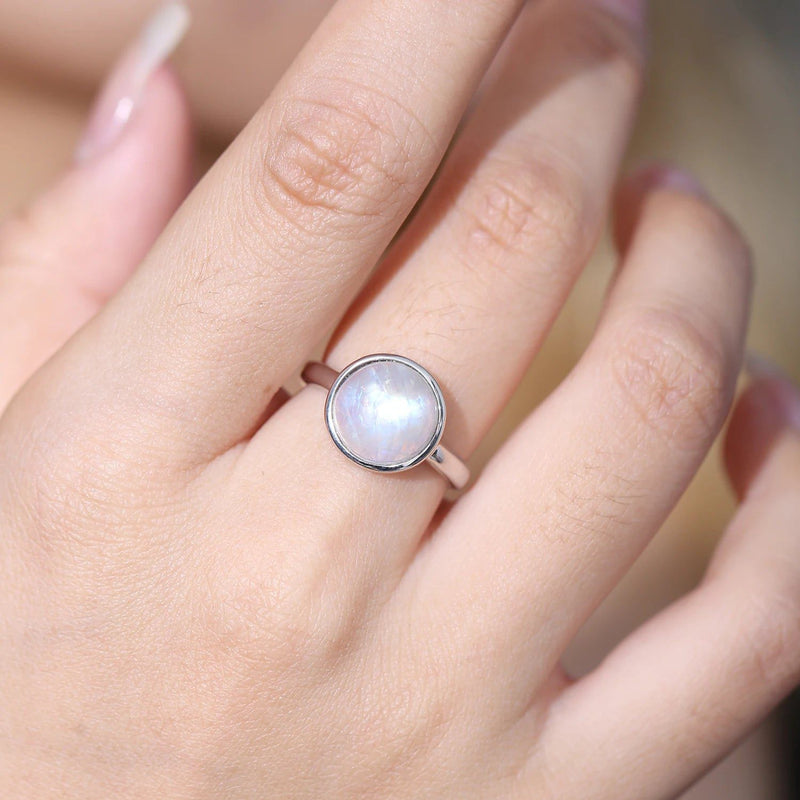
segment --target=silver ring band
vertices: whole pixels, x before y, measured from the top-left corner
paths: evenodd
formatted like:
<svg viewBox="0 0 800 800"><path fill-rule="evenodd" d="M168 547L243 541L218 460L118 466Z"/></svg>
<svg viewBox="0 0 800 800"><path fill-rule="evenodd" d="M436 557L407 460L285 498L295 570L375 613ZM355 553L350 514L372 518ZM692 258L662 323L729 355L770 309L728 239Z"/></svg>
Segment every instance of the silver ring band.
<svg viewBox="0 0 800 800"><path fill-rule="evenodd" d="M462 489L469 481L469 470L461 460L441 444L446 414L443 396L435 379L420 365L404 357L390 354L375 354L357 360L339 372L320 362L308 362L301 376L306 383L319 385L328 391L325 407L325 419L328 430L339 450L362 467L382 472L404 471L425 462L446 478L455 489Z"/></svg>

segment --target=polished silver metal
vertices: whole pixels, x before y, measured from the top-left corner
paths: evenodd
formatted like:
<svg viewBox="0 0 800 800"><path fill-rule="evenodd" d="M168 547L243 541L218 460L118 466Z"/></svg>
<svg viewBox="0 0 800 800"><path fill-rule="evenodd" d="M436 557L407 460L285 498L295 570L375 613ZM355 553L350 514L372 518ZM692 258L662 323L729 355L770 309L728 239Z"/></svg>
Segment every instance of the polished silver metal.
<svg viewBox="0 0 800 800"><path fill-rule="evenodd" d="M412 468L428 458L438 447L444 428L446 413L444 399L440 388L431 374L417 363L402 356L386 354L377 354L364 357L352 363L339 373L329 390L325 405L325 420L333 441L344 454L363 467L383 472L398 472ZM427 445L421 453L409 459L389 465L377 464L364 460L351 451L341 438L333 416L333 409L336 396L339 390L346 382L350 376L365 366L377 362L391 362L400 363L412 369L422 376L432 391L436 402L437 422L434 433Z"/></svg>
<svg viewBox="0 0 800 800"><path fill-rule="evenodd" d="M434 377L416 361L394 354L375 354L363 357L350 364L338 373L330 367L320 362L309 362L303 371L302 378L307 384L317 384L328 390L324 414L325 422L332 439L340 451L350 459L366 469L387 473L404 471L426 462L442 475L457 489L463 488L469 480L469 470L460 459L441 445L446 418L446 408L442 391ZM350 450L340 437L333 415L333 405L337 393L351 375L366 365L383 361L389 361L403 364L417 372L431 388L436 404L438 420L434 434L423 451L408 460L387 466L366 461Z"/></svg>

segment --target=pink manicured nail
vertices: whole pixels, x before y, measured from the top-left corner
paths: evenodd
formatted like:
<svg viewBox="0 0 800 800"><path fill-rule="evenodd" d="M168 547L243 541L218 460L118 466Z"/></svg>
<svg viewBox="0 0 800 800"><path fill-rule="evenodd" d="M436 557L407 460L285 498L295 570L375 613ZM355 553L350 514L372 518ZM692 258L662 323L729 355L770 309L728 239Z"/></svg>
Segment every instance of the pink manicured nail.
<svg viewBox="0 0 800 800"><path fill-rule="evenodd" d="M751 380L764 384L769 393L771 405L790 426L800 430L800 390L785 374L778 366L762 355L749 351L745 357L744 371Z"/></svg>
<svg viewBox="0 0 800 800"><path fill-rule="evenodd" d="M785 379L784 373L776 364L766 357L753 351L747 351L744 360L744 372L751 378L756 380L770 378L776 378Z"/></svg>
<svg viewBox="0 0 800 800"><path fill-rule="evenodd" d="M647 11L647 4L646 0L593 0L596 4L605 8L610 12L624 19L638 30L644 28Z"/></svg>
<svg viewBox="0 0 800 800"><path fill-rule="evenodd" d="M679 168L666 163L655 162L641 166L635 170L628 179L627 183L636 189L637 193L644 194L659 189L665 189L696 196L708 200L708 193L699 181L691 174Z"/></svg>
<svg viewBox="0 0 800 800"><path fill-rule="evenodd" d="M85 131L76 149L75 160L82 163L105 151L116 142L137 108L150 77L170 56L182 39L189 25L190 15L188 8L181 2L168 2L158 8L145 25L137 38L121 57L106 81L95 104Z"/></svg>
<svg viewBox="0 0 800 800"><path fill-rule="evenodd" d="M695 177L689 173L674 167L663 167L654 181L654 185L666 189L672 189L676 191L694 195L701 197L706 197L707 193L705 189Z"/></svg>

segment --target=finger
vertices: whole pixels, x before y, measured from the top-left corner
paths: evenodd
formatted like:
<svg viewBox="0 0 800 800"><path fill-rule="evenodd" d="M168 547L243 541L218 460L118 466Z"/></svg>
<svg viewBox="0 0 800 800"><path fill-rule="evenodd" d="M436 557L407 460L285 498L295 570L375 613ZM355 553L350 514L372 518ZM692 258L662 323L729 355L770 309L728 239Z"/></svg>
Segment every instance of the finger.
<svg viewBox="0 0 800 800"><path fill-rule="evenodd" d="M800 394L783 379L767 377L753 384L736 408L727 439L731 476L745 499L722 542L700 587L629 637L595 672L572 686L551 709L542 749L548 753L548 768L569 780L560 798L607 797L616 800L672 797L716 762L800 681L800 412ZM534 754L529 769L532 783L540 766Z"/></svg>
<svg viewBox="0 0 800 800"><path fill-rule="evenodd" d="M448 425L449 440L465 455L472 451L507 400L552 323L596 243L635 114L644 64L644 4L628 3L624 17L609 14L608 4L579 1L530 5L515 29L500 70L485 93L487 97L458 143L430 199L407 238L418 246L411 256L402 244L356 307L329 356L340 367L367 352L404 352L426 364L448 389L455 411Z"/></svg>
<svg viewBox="0 0 800 800"><path fill-rule="evenodd" d="M262 109L190 197L131 285L77 344L95 366L91 377L98 402L107 405L105 395L126 396L150 442L154 425L169 439L172 458L204 461L249 434L271 396L301 364L345 306L413 206L431 176L482 73L515 16L522 0L469 3L462 1L343 0L339 2ZM125 364L117 363L122 348L128 348ZM85 385L65 390L87 394ZM96 388L98 374L104 375L103 388Z"/></svg>
<svg viewBox="0 0 800 800"><path fill-rule="evenodd" d="M793 385L787 381L778 368L759 356L749 353L746 360L746 367L750 376L757 380L740 396L730 423L725 443L725 457L728 473L735 491L741 500L745 497L777 439L787 432L787 421L790 428L800 430L800 409L796 400L797 391Z"/></svg>
<svg viewBox="0 0 800 800"><path fill-rule="evenodd" d="M697 183L693 177L667 164L657 163L648 167L642 168L620 184L615 200L614 231L614 238L617 249L621 254L628 251L640 221L640 215L645 205L642 201L652 190L669 188L692 195L697 191Z"/></svg>
<svg viewBox="0 0 800 800"><path fill-rule="evenodd" d="M697 193L691 195L669 187L651 192L643 201L639 225L591 346L567 381L532 415L495 458L473 491L459 501L407 576L414 603L429 621L419 633L420 637L450 637L452 653L483 649L508 679L504 689L524 704L539 680L551 670L573 634L637 556L665 518L704 457L723 420L739 369L750 287L748 251L730 224Z"/></svg>
<svg viewBox="0 0 800 800"><path fill-rule="evenodd" d="M74 164L47 191L0 227L0 348L0 410L19 387L65 340L99 309L133 271L188 190L190 175L189 116L183 94L173 74L161 64L182 38L186 16L167 7L154 17L114 70L98 100Z"/></svg>
<svg viewBox="0 0 800 800"><path fill-rule="evenodd" d="M529 6L519 20L480 103L461 135L432 192L407 231L358 302L327 359L338 368L366 353L399 352L424 364L447 390L448 416L445 444L467 457L507 400L552 322L596 240L631 125L641 80L643 42L641 25L610 15L604 7L581 2ZM302 452L311 446L317 457L305 468L320 476L335 475L327 493L352 498L341 511L371 521L362 532L350 535L349 552L358 551L357 564L369 564L371 578L393 586L409 563L444 489L443 481L428 468L388 476L367 472L343 459L320 422L323 397L318 387L311 387L286 408L279 426L267 427L254 440L241 468L261 471L267 452ZM378 532L373 520L386 520Z"/></svg>

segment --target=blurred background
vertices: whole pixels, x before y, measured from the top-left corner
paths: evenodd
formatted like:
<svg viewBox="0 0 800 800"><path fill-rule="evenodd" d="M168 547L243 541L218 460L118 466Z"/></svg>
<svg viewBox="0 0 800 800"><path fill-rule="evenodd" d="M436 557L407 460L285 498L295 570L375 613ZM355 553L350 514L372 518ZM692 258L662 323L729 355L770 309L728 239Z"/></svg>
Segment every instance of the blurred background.
<svg viewBox="0 0 800 800"><path fill-rule="evenodd" d="M757 291L749 347L770 357L800 381L800 3L795 0L653 0L653 57L642 116L629 156L630 164L662 158L692 168L746 231L757 257ZM112 61L154 6L152 0L4 0L0 5L0 215L25 201L69 162L92 96ZM209 165L263 98L329 5L328 0L195 0L195 24L175 60L189 90L199 130L198 174ZM733 504L716 448L674 514L625 580L586 625L566 658L573 673L590 670L621 637L698 581L718 537L732 512ZM685 797L694 800L793 800L800 797L800 696L794 697ZM603 243L509 408L475 461L480 465L520 418L545 396L575 363L590 336L613 260L609 246Z"/></svg>

